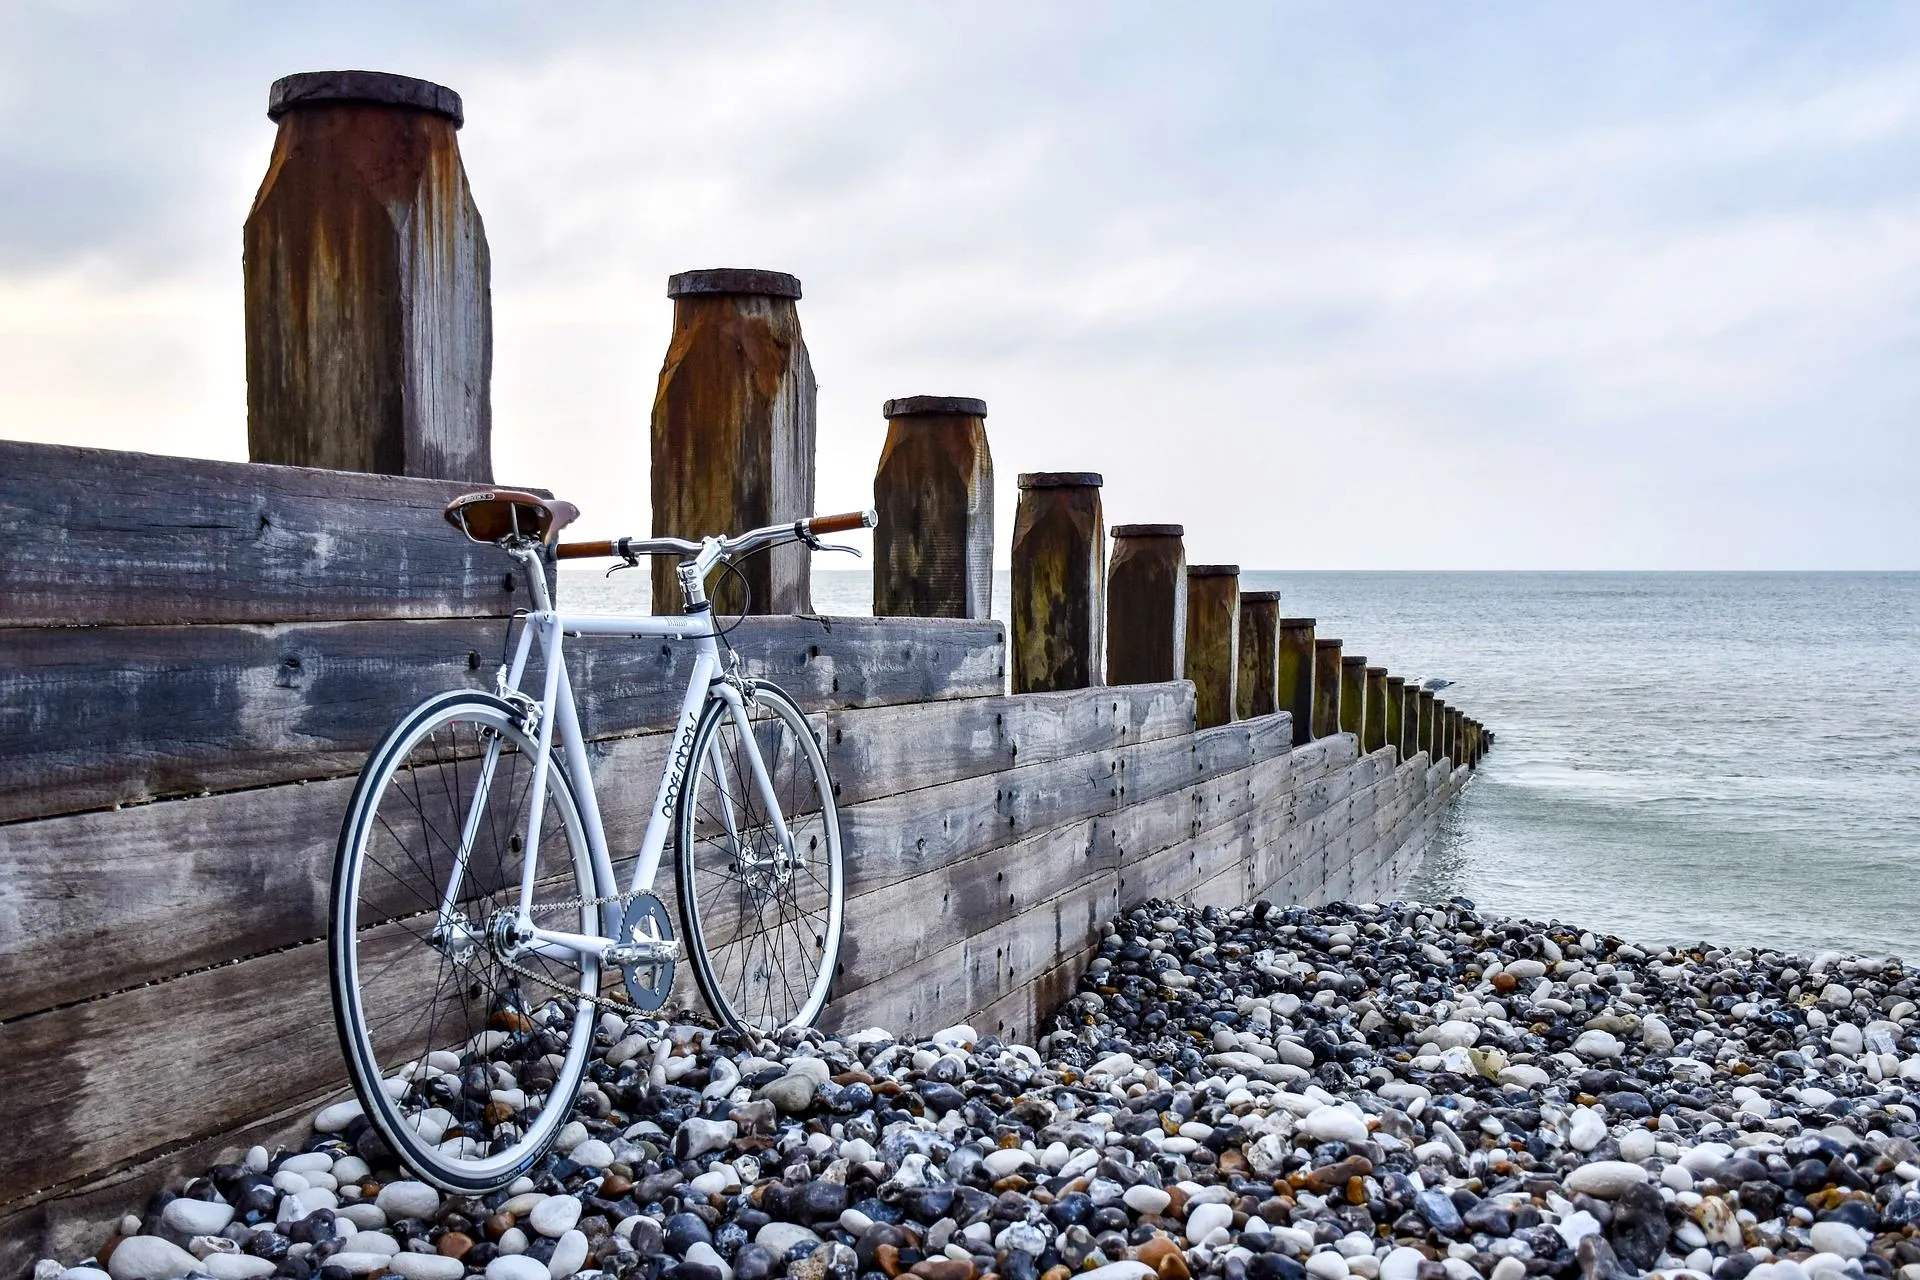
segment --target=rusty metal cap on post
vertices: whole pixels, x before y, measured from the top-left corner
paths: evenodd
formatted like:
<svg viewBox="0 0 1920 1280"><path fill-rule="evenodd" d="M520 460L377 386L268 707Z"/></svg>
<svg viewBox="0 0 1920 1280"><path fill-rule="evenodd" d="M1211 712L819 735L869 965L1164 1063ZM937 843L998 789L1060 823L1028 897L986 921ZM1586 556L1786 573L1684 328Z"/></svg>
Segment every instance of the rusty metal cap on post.
<svg viewBox="0 0 1920 1280"><path fill-rule="evenodd" d="M952 396L917 395L891 399L884 402L883 415L888 420L903 417L926 414L944 414L985 418L988 413L986 402L979 398Z"/></svg>
<svg viewBox="0 0 1920 1280"><path fill-rule="evenodd" d="M1187 569L1188 577L1210 577L1239 576L1240 566L1236 564L1188 564Z"/></svg>
<svg viewBox="0 0 1920 1280"><path fill-rule="evenodd" d="M1281 618L1279 625L1284 629L1295 630L1314 628L1318 619L1310 617Z"/></svg>
<svg viewBox="0 0 1920 1280"><path fill-rule="evenodd" d="M1364 655L1343 655L1342 660L1342 666L1359 666L1364 667L1368 661Z"/></svg>
<svg viewBox="0 0 1920 1280"><path fill-rule="evenodd" d="M1137 523L1112 526L1109 532L1111 537L1118 538L1151 537L1170 537L1179 538L1184 536L1184 526L1179 524L1164 524Z"/></svg>
<svg viewBox="0 0 1920 1280"><path fill-rule="evenodd" d="M1386 677L1388 669L1381 666L1368 666L1365 671L1369 677L1377 676Z"/></svg>
<svg viewBox="0 0 1920 1280"><path fill-rule="evenodd" d="M801 283L797 277L783 272L754 269L717 268L683 272L670 276L668 283L668 297L676 299L684 296L722 294L753 295L799 300L802 296Z"/></svg>
<svg viewBox="0 0 1920 1280"><path fill-rule="evenodd" d="M1245 591L1241 593L1242 602L1258 602L1262 603L1271 602L1277 603L1281 598L1282 593L1276 590L1261 590L1257 591Z"/></svg>
<svg viewBox="0 0 1920 1280"><path fill-rule="evenodd" d="M1405 686L1406 682L1406 677L1390 674L1387 679L1388 686L1397 685Z"/></svg>
<svg viewBox="0 0 1920 1280"><path fill-rule="evenodd" d="M1065 487L1089 487L1096 488L1104 486L1102 473L1084 472L1037 472L1019 474L1017 484L1019 489L1031 489Z"/></svg>
<svg viewBox="0 0 1920 1280"><path fill-rule="evenodd" d="M1342 639L1334 638L1316 638L1315 643L1316 649L1336 649L1341 647L1343 643Z"/></svg>
<svg viewBox="0 0 1920 1280"><path fill-rule="evenodd" d="M280 78L270 86L267 117L276 123L290 111L304 107L336 103L354 103L397 106L434 113L449 118L458 129L464 122L462 98L449 88L421 79L392 73L361 70L340 70L300 73Z"/></svg>

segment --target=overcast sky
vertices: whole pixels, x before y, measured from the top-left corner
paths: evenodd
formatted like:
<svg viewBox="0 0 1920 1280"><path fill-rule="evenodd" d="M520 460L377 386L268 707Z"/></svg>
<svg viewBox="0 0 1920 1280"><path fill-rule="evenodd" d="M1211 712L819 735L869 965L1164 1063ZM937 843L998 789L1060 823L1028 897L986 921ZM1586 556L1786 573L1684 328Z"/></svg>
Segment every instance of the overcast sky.
<svg viewBox="0 0 1920 1280"><path fill-rule="evenodd" d="M784 269L803 279L801 314L820 387L820 507L865 505L890 395L964 393L989 401L1004 559L1020 470L1102 470L1108 522L1184 521L1190 558L1266 568L1920 568L1920 6L1857 4L571 5L0 3L0 436L230 458L246 456L239 231L272 145L266 87L289 71L361 66L433 78L464 95L463 154L494 254L496 475L574 498L590 534L647 530L647 417L669 325L668 274L707 265Z"/></svg>

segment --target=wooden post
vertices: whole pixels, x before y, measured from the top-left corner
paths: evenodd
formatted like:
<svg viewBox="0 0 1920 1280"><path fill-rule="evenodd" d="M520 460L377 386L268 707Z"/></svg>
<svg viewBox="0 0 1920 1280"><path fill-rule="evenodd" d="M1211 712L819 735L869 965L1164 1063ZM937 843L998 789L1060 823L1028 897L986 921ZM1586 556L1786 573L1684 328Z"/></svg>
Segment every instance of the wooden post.
<svg viewBox="0 0 1920 1280"><path fill-rule="evenodd" d="M874 534L873 610L875 615L987 619L991 606L994 523L993 469L985 426L987 407L983 400L962 397L915 396L885 401L888 430L874 481L874 504L880 520Z"/></svg>
<svg viewBox="0 0 1920 1280"><path fill-rule="evenodd" d="M1404 715L1406 696L1405 677L1389 675L1385 682L1385 741L1394 747L1401 760L1407 759L1404 725Z"/></svg>
<svg viewBox="0 0 1920 1280"><path fill-rule="evenodd" d="M386 73L343 71L296 74L274 82L267 114L279 126L269 165L244 226L243 265L249 459L253 461L376 473L491 482L490 385L492 347L489 250L454 137L464 118L459 95L431 82Z"/></svg>
<svg viewBox="0 0 1920 1280"><path fill-rule="evenodd" d="M1355 734L1357 747L1361 744L1366 706L1366 657L1358 655L1343 655L1341 660L1339 728L1341 732Z"/></svg>
<svg viewBox="0 0 1920 1280"><path fill-rule="evenodd" d="M1369 754L1386 746L1389 740L1387 734L1387 671L1385 667L1369 666L1365 668L1365 711L1363 725L1362 750Z"/></svg>
<svg viewBox="0 0 1920 1280"><path fill-rule="evenodd" d="M1429 747L1430 759L1436 763L1447 755L1446 746L1446 728L1448 716L1448 708L1442 699L1436 697L1434 701L1434 712Z"/></svg>
<svg viewBox="0 0 1920 1280"><path fill-rule="evenodd" d="M1415 746L1417 752L1424 752L1428 754L1430 766L1438 759L1433 755L1433 744L1434 696L1430 690L1420 689L1417 691L1418 705Z"/></svg>
<svg viewBox="0 0 1920 1280"><path fill-rule="evenodd" d="M1468 742L1466 750L1469 766L1477 770L1480 758L1480 729L1477 721L1469 721L1467 727Z"/></svg>
<svg viewBox="0 0 1920 1280"><path fill-rule="evenodd" d="M1188 586L1181 524L1131 524L1113 527L1108 582L1106 634L1106 682L1112 685L1162 682L1185 678L1186 662Z"/></svg>
<svg viewBox="0 0 1920 1280"><path fill-rule="evenodd" d="M1235 718L1237 694L1239 598L1237 565L1189 565L1185 675L1195 686L1196 728L1209 728L1229 722Z"/></svg>
<svg viewBox="0 0 1920 1280"><path fill-rule="evenodd" d="M1419 714L1419 697L1420 691L1416 685L1406 684L1403 688L1401 715L1400 745L1402 761L1409 760L1421 750L1418 738Z"/></svg>
<svg viewBox="0 0 1920 1280"><path fill-rule="evenodd" d="M1341 640L1315 638L1314 646L1312 734L1315 739L1331 736L1339 731L1341 706Z"/></svg>
<svg viewBox="0 0 1920 1280"><path fill-rule="evenodd" d="M816 384L796 313L801 283L793 276L774 271L714 269L671 276L667 292L674 302L672 340L659 378L652 416L652 535L688 538L734 533L812 514L815 486ZM810 614L810 549L797 542L744 560L739 567L749 587L745 601L732 573L715 578L713 596L716 613ZM679 613L682 601L675 576L657 561L651 590L655 613Z"/></svg>
<svg viewBox="0 0 1920 1280"><path fill-rule="evenodd" d="M1463 736L1463 718L1458 708L1450 710L1448 729L1448 744L1449 754L1456 767L1464 763Z"/></svg>
<svg viewBox="0 0 1920 1280"><path fill-rule="evenodd" d="M1314 710L1315 618L1282 618L1279 623L1277 650L1277 701L1279 709L1289 711L1292 717L1292 742L1296 746L1311 742Z"/></svg>
<svg viewBox="0 0 1920 1280"><path fill-rule="evenodd" d="M1099 686L1104 622L1104 530L1099 473L1025 473L1018 477L1019 495L1011 554L1012 689L1015 693L1055 691Z"/></svg>
<svg viewBox="0 0 1920 1280"><path fill-rule="evenodd" d="M1250 719L1284 709L1279 703L1278 680L1279 592L1275 591L1241 592L1239 612L1239 662L1236 711L1240 719Z"/></svg>

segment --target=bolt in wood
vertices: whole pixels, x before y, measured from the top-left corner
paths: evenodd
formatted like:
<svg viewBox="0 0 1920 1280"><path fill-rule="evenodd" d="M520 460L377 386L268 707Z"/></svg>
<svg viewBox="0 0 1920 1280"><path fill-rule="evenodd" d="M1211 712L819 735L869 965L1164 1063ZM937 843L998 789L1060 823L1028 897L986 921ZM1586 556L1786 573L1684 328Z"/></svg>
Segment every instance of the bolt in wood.
<svg viewBox="0 0 1920 1280"><path fill-rule="evenodd" d="M1278 687L1279 592L1274 591L1241 592L1239 616L1239 659L1236 712L1241 720L1267 715L1280 709Z"/></svg>
<svg viewBox="0 0 1920 1280"><path fill-rule="evenodd" d="M1012 687L1014 693L1043 692L1090 687L1101 683L1104 613L1104 525L1100 491L1103 480L1098 473L1068 472L1020 474L1011 563Z"/></svg>
<svg viewBox="0 0 1920 1280"><path fill-rule="evenodd" d="M1363 751L1370 754L1381 749L1388 744L1387 727L1387 668L1369 665L1365 670L1365 707L1362 744Z"/></svg>
<svg viewBox="0 0 1920 1280"><path fill-rule="evenodd" d="M1187 633L1188 585L1181 524L1127 524L1113 527L1111 556L1108 571L1106 635L1106 682L1111 685L1163 682L1185 678Z"/></svg>
<svg viewBox="0 0 1920 1280"><path fill-rule="evenodd" d="M1237 698L1239 598L1237 565L1190 565L1187 570L1188 586L1185 675L1195 686L1197 728L1208 728L1230 722L1235 717Z"/></svg>
<svg viewBox="0 0 1920 1280"><path fill-rule="evenodd" d="M985 426L987 407L983 400L962 397L915 396L885 401L888 430L874 481L874 506L880 520L874 532L873 610L875 615L987 619L991 603L994 524L993 469Z"/></svg>
<svg viewBox="0 0 1920 1280"><path fill-rule="evenodd" d="M652 535L686 538L731 534L813 514L815 484L816 384L796 311L801 285L792 275L771 271L714 268L671 276L667 292L674 302L673 330L652 410ZM716 577L712 591L716 613L810 614L810 550L797 542L744 560L737 566L749 590L731 573ZM678 613L683 601L669 561L656 561L651 594L655 613Z"/></svg>
<svg viewBox="0 0 1920 1280"><path fill-rule="evenodd" d="M1313 737L1317 739L1331 736L1339 731L1341 710L1341 640L1315 638L1314 643L1313 701L1312 727Z"/></svg>
<svg viewBox="0 0 1920 1280"><path fill-rule="evenodd" d="M1403 761L1407 756L1404 723L1404 715L1406 696L1405 677L1389 675L1385 683L1385 741L1396 749L1397 754Z"/></svg>
<svg viewBox="0 0 1920 1280"><path fill-rule="evenodd" d="M1341 732L1354 734L1358 743L1362 736L1366 706L1366 657L1357 655L1343 655L1341 660L1339 726Z"/></svg>
<svg viewBox="0 0 1920 1280"><path fill-rule="evenodd" d="M267 115L278 124L273 153L243 230L243 281L249 456L251 461L488 483L492 479L490 259L485 231L468 185L455 135L463 120L460 96L431 82L378 72L341 71L295 74L272 84Z"/></svg>
<svg viewBox="0 0 1920 1280"><path fill-rule="evenodd" d="M1312 740L1314 706L1315 618L1284 618L1280 620L1277 648L1277 700L1279 708L1291 713L1293 745L1303 745Z"/></svg>
<svg viewBox="0 0 1920 1280"><path fill-rule="evenodd" d="M1418 705L1415 745L1416 752L1425 752L1428 756L1429 765L1437 761L1433 753L1435 699L1431 690L1421 689L1417 691Z"/></svg>

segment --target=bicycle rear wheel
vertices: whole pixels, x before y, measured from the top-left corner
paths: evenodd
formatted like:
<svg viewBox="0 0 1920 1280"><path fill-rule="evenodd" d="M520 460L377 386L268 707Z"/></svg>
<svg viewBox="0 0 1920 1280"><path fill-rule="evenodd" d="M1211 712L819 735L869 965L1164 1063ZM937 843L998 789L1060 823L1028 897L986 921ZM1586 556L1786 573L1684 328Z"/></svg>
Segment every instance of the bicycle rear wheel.
<svg viewBox="0 0 1920 1280"><path fill-rule="evenodd" d="M708 701L696 730L676 821L676 866L683 933L697 983L716 1016L733 1028L771 1034L788 1027L812 1025L824 1008L835 973L843 920L843 870L837 808L818 741L797 704L776 686L756 682L745 704L746 730L719 697ZM792 840L791 858L780 845L749 756L756 747Z"/></svg>
<svg viewBox="0 0 1920 1280"><path fill-rule="evenodd" d="M336 1024L357 1096L378 1134L415 1173L448 1190L473 1193L501 1187L530 1167L553 1141L571 1108L593 1042L598 960L518 950L499 928L517 914L537 744L523 732L515 709L492 695L458 691L429 700L405 715L369 759L353 795L338 845L332 885L329 955ZM573 905L593 896L592 861L569 779L557 758L550 767L539 830L534 901L536 924L584 934L600 933L593 907Z"/></svg>

